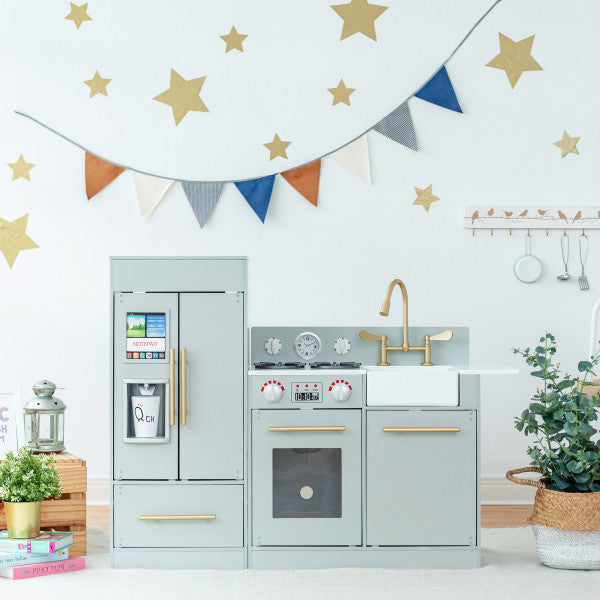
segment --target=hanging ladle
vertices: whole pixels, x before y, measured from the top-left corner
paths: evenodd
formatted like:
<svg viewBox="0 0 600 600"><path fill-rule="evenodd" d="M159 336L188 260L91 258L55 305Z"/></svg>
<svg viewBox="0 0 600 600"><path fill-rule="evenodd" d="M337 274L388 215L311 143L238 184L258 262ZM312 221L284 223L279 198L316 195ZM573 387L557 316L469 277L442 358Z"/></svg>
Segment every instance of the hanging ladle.
<svg viewBox="0 0 600 600"><path fill-rule="evenodd" d="M566 281L570 279L570 276L568 272L569 248L570 244L569 236L566 234L566 230L561 237L561 249L562 257L564 265L564 273L557 276L557 279L561 281Z"/></svg>

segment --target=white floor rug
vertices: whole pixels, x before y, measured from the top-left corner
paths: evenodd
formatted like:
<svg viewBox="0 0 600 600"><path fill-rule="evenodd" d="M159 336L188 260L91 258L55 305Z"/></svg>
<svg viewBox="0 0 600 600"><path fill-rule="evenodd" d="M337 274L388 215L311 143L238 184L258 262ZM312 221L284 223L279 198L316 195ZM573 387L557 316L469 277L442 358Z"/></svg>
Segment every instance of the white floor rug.
<svg viewBox="0 0 600 600"><path fill-rule="evenodd" d="M20 581L0 580L0 600L22 600L32 598L57 598L65 600L107 599L148 600L168 598L214 600L459 600L540 600L572 598L579 600L600 600L600 572L560 571L544 567L537 562L533 534L529 528L483 530L483 568L475 570L418 570L350 569L290 571L212 571L112 570L108 568L108 534L97 528L89 528L87 566L85 571Z"/></svg>

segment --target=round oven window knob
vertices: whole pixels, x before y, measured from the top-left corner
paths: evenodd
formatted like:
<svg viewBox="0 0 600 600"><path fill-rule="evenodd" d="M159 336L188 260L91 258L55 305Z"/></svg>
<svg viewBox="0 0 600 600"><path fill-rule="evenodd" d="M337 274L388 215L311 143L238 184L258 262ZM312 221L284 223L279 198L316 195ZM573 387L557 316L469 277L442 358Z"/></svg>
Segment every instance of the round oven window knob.
<svg viewBox="0 0 600 600"><path fill-rule="evenodd" d="M265 386L263 391L263 395L266 401L270 403L274 403L279 401L282 398L283 392L282 388L277 384L269 384Z"/></svg>
<svg viewBox="0 0 600 600"><path fill-rule="evenodd" d="M331 395L333 399L337 402L346 402L351 394L351 390L347 384L343 383L335 384L331 390Z"/></svg>

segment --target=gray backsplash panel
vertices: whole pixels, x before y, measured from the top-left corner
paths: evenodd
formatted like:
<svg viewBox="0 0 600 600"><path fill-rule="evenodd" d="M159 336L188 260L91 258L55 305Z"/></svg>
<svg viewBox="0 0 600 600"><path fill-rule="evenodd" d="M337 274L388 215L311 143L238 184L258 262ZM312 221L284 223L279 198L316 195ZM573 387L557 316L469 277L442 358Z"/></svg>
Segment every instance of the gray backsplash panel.
<svg viewBox="0 0 600 600"><path fill-rule="evenodd" d="M321 352L315 357L313 362L323 361L332 362L353 361L368 365L376 365L380 359L380 343L376 341L364 341L359 338L359 330L364 329L376 335L388 334L388 346L402 345L402 327L378 327L362 326L318 327L301 325L290 327L269 327L257 326L251 328L251 363L263 361L274 362L284 362L301 361L294 349L294 340L299 333L312 332L318 335L322 344ZM434 335L450 328L454 334L452 340L445 342L432 341L432 362L436 365L451 365L457 367L467 367L469 363L469 329L465 327L443 326L411 327L409 331L409 344L416 346L422 346L424 334ZM424 360L422 351L401 352L388 352L388 361L393 365L420 365ZM265 349L265 341L271 337L278 337L282 342L282 349L277 355L269 355ZM347 354L339 356L334 349L334 342L341 337L348 339L351 344L351 349Z"/></svg>

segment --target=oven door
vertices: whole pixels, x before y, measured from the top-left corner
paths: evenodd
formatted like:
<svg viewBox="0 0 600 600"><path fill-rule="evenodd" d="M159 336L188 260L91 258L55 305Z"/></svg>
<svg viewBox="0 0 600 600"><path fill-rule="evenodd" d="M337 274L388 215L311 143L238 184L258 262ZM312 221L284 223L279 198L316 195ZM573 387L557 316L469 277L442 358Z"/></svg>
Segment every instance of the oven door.
<svg viewBox="0 0 600 600"><path fill-rule="evenodd" d="M347 546L360 545L362 540L361 505L361 410L257 410L253 411L252 434L252 538L254 546Z"/></svg>

